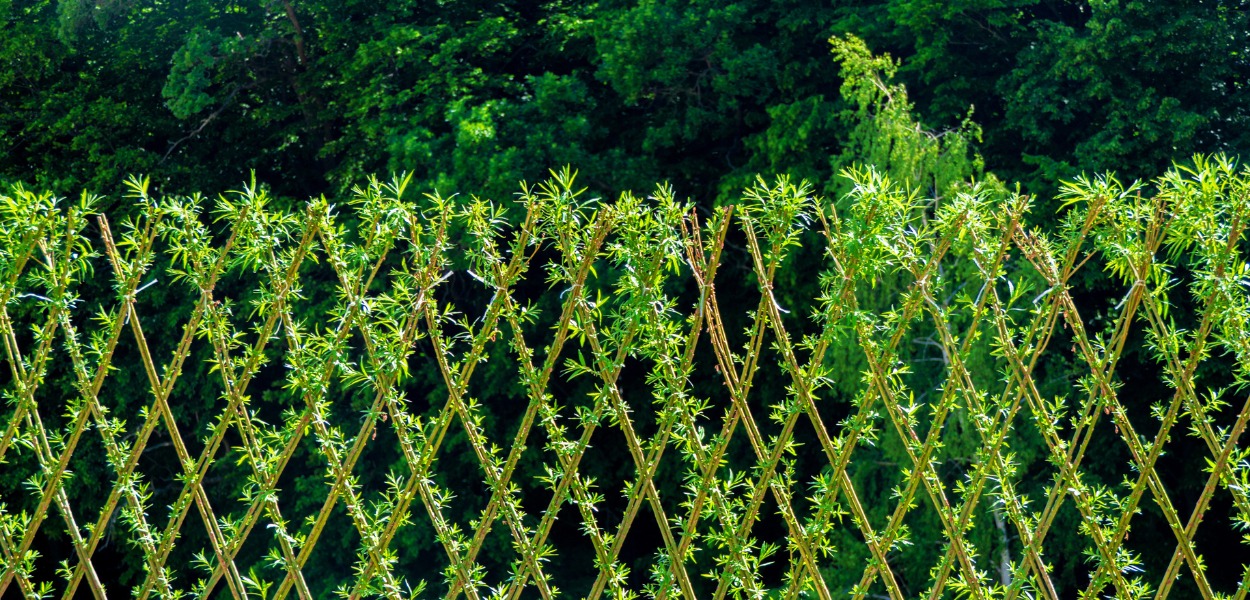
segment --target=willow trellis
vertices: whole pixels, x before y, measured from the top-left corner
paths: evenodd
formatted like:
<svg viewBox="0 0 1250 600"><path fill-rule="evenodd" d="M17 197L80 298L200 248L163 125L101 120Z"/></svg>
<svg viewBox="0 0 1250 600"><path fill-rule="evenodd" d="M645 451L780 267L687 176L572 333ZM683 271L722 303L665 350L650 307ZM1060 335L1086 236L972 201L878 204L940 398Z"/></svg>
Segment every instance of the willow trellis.
<svg viewBox="0 0 1250 600"><path fill-rule="evenodd" d="M71 202L17 188L0 203L0 335L4 340L6 424L0 448L4 471L31 473L22 486L2 489L0 595L279 598L313 598L305 568L312 553L354 553L355 574L337 585L342 596L591 597L887 597L1058 598L1045 542L1063 506L1076 507L1089 568L1084 596L1167 597L1179 577L1189 578L1203 598L1247 597L1250 569L1235 590L1213 590L1193 541L1213 498L1227 498L1231 523L1250 525L1250 454L1239 441L1250 413L1243 385L1250 365L1250 282L1243 235L1250 204L1246 177L1222 159L1200 159L1196 168L1175 170L1146 190L1105 177L1065 185L1062 218L1045 230L1030 226L1031 200L995 185L971 183L935 202L905 191L871 170L848 172L854 189L837 203L816 198L806 186L761 180L736 204L700 214L663 187L647 198L626 194L613 204L588 201L565 171L505 204L406 193L406 181L371 182L340 209L321 199L288 211L254 184L220 198L153 198L144 179L130 181L132 216L117 224L95 211L93 197ZM1143 431L1123 407L1116 368L1132 332L1141 333L1172 395L1156 402L1157 431ZM491 410L470 393L478 365L501 359L501 347L529 401L511 439L491 439L482 423ZM864 448L892 435L904 449L886 519L871 517L849 471ZM1209 450L1206 484L1194 505L1174 503L1155 468L1170 439L1186 430ZM632 473L621 514L602 514L603 491L583 473L588 449L608 430L624 438ZM463 519L440 473L440 449L452 433L467 438L489 501L474 519ZM908 520L922 506L938 515L942 546L924 589L899 585L897 550L910 542ZM590 589L564 590L546 568L565 549L549 541L557 519L578 520L596 571ZM321 462L323 507L301 522L285 518L280 484L300 446ZM175 384L199 347L219 384L212 418L200 427L177 419ZM1176 543L1165 571L1143 570L1129 528L1147 500L1158 504ZM1109 419L1131 457L1120 488L1090 483L1083 473L1095 427ZM143 291L156 284L190 298L171 352L156 352L143 327L158 315L141 310ZM730 252L744 259L754 278L745 334L728 330L716 284ZM919 401L899 351L922 325L941 354L943 385ZM171 506L155 507L142 459L157 431L169 440L181 470ZM1011 440L1025 429L1042 438L1054 479L1041 494L1021 492ZM839 344L858 348L865 368L845 418L831 420L825 408ZM105 400L119 345L142 366L142 408L124 419ZM935 459L956 410L968 413L976 457L957 481L939 473ZM1105 318L1089 320L1070 291L1081 269L1107 270L1122 296ZM126 552L141 554L143 575L134 590L105 588L99 548L110 529ZM818 295L797 306L776 280L797 248L818 248ZM90 507L70 501L76 455L105 452L107 499ZM393 544L427 520L445 561L421 574L402 568ZM833 589L825 579L838 531L868 549L857 586ZM619 557L632 525L653 521L660 540L644 585ZM275 360L292 403L279 418L263 419L249 385ZM363 489L357 479L363 454L377 444L397 449L403 460L382 492ZM1081 365L1068 396L1047 395L1035 384L1035 368L1047 352ZM405 392L416 360L433 361L445 393L431 410L417 410ZM1016 543L991 556L968 535L978 515L992 511ZM55 520L71 540L57 570L39 566L35 539ZM505 532L513 551L508 571L492 572L479 560L492 530ZM222 503L209 470L228 455L248 472ZM203 528L196 568L171 564L182 531ZM1236 380L1216 388L1195 375L1213 356L1232 363ZM487 300L479 306L452 306L442 290L455 275ZM345 511L357 538L350 549L321 538L328 521ZM540 311L516 286L543 277L557 311ZM369 395L368 409L347 419L333 406L342 389ZM1197 326L1185 330L1170 314L1177 294L1191 294ZM764 398L753 384L763 368L785 379L785 393ZM784 525L784 539L760 540L754 527L774 509ZM593 381L583 402L557 396L556 379ZM313 265L332 278L333 298L304 292ZM654 402L645 412L621 391L625 372ZM685 482L676 495L656 485L657 471L667 463ZM734 471L726 462L732 444L749 447L752 468ZM265 546L262 569L240 562L248 539ZM549 490L547 502L523 504L522 481ZM102 280L112 289L90 304L78 290ZM693 372L711 367L718 389L693 386ZM864 299L876 289L894 289L883 310ZM518 469L535 444L544 469ZM817 472L795 470L798 455L824 462ZM219 288L227 277L245 290L225 298ZM768 562L782 565L780 578L765 576ZM798 445L797 430L819 443ZM972 355L989 347L991 363Z"/></svg>

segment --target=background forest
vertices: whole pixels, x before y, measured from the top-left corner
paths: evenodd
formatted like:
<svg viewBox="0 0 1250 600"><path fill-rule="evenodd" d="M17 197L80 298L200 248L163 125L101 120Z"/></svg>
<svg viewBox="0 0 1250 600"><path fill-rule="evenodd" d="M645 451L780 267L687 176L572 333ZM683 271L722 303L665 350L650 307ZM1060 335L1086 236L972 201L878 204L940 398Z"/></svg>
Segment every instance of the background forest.
<svg viewBox="0 0 1250 600"><path fill-rule="evenodd" d="M574 164L592 190L648 189L657 181L670 181L680 193L707 204L732 198L759 173L788 173L829 187L854 122L841 117L859 107L840 97L840 65L829 57L829 36L852 34L901 61L898 74L928 130L949 131L970 119L981 127L976 150L990 171L1035 193L1054 192L1058 181L1085 171L1113 170L1123 178L1152 177L1196 152L1238 152L1247 148L1247 8L1232 1L1075 2L1042 0L773 2L356 2L352 1L138 2L119 0L4 1L0 6L3 37L0 53L0 176L66 192L84 187L100 193L116 193L125 174L149 173L166 193L219 192L255 173L277 193L297 197L341 193L368 174L412 170L417 189L508 197L521 179L535 181L557 165Z"/></svg>
<svg viewBox="0 0 1250 600"><path fill-rule="evenodd" d="M214 196L260 182L273 206L294 210L313 197L344 203L372 175L408 172L407 200L435 192L452 203L516 198L520 183L556 179L586 200L668 189L706 216L783 175L836 205L852 186L842 170L867 163L926 201L944 200L975 180L995 190L1036 196L1028 225L1054 232L1067 181L1110 171L1122 183L1142 179L1148 196L1168 169L1202 152L1236 158L1250 153L1250 4L1243 1L884 0L880 1L659 0L582 2L290 0L0 0L0 185L76 197L83 189L98 195L93 207L117 223L139 214L127 176L147 175L151 197ZM501 341L479 373L472 392L490 416L481 426L491 440L510 440L526 404L515 363ZM188 434L203 439L223 395L206 347L196 347L173 393ZM853 475L872 520L888 518L904 448L886 436L857 455ZM436 470L461 504L455 518L467 526L490 495L465 435L453 427ZM1239 539L1227 498L1216 500L1200 537L1213 587L1231 592L1242 579ZM1067 509L1045 543L1061 597L1075 597L1094 572L1075 509ZM1150 421L1151 403L1171 392L1143 338L1135 332L1116 370L1134 420ZM721 298L729 332L749 329L756 281L745 238L728 236ZM941 549L939 520L922 509L910 524L912 544L892 560L909 597L923 593ZM1178 505L1192 507L1206 480L1204 441L1177 434L1158 469ZM939 395L948 362L932 329L917 328L899 350L921 405ZM620 486L635 476L622 438L604 434L583 472L600 480L605 515L623 510ZM296 524L324 500L324 460L312 445L296 454L282 505ZM143 295L148 337L176 341L195 298L163 280ZM781 305L802 306L821 295L811 269L822 260L809 232L776 273ZM429 523L416 519L392 545L410 579L438 582L443 555ZM1144 501L1131 538L1147 572L1163 573L1175 541L1156 505ZM1110 272L1088 268L1072 283L1074 299L1095 321L1109 322L1125 290ZM142 365L122 361L100 398L135 426L149 401ZM1011 439L1022 494L1036 494L1053 482L1040 436L1022 430ZM850 406L867 367L853 342L831 348L829 403ZM955 418L935 461L952 486L971 472L977 448L968 421ZM75 502L97 506L113 485L97 441L96 458L80 450L68 490ZM1129 458L1124 445L1105 424L1106 434L1091 441L1086 476L1108 486L1121 484ZM96 553L117 564L105 582L123 591L145 581L141 554L118 533ZM318 551L304 571L319 598L351 579L355 554ZM869 554L849 532L826 566L830 589L850 590ZM179 492L177 457L157 451L143 458L154 506L169 505ZM642 588L660 543L654 527L641 524L620 556L632 569L630 587ZM250 391L264 416L275 423L298 396L277 375L264 371ZM0 470L0 494L9 514L28 508L19 490L38 469L32 459L7 456ZM449 394L433 361L417 361L403 388L409 401L435 406ZM995 510L985 510L975 534L991 571L1000 555L1019 560ZM45 579L72 553L64 526L51 518L34 544ZM355 472L365 490L383 491L402 456L393 448L365 454ZM324 318L339 282L324 267L306 280L301 318ZM1043 365L1037 387L1050 396L1071 393L1083 365L1057 358ZM548 574L578 596L598 574L576 557L555 557ZM239 447L226 441L214 482L229 497L248 482ZM488 295L459 273L440 290L440 301L463 308L486 305ZM523 506L542 505L542 458L526 455L517 470ZM516 293L549 317L560 312L560 299L536 271ZM514 552L505 533L494 532L478 558L499 580ZM905 285L900 277L885 276L864 301L885 312ZM205 536L200 525L186 527L171 564L190 565ZM355 547L358 535L342 517L327 525L321 545ZM106 305L112 283L102 275L81 284L84 307ZM552 389L563 398L587 397L594 386L571 375L555 375ZM759 375L759 399L786 396L786 374L777 368ZM70 367L52 367L44 396L73 395ZM1236 359L1221 355L1202 375L1232 385ZM683 473L666 466L656 474L662 494L679 497ZM763 540L784 538L785 524L770 514L756 532ZM767 587L778 587L789 565L784 557L762 570ZM683 272L669 285L685 303L695 297L692 276ZM1197 300L1177 295L1173 314L1192 326ZM372 398L343 390L343 415L363 410ZM250 288L238 277L222 279L222 293L244 298ZM551 535L555 546L581 535L572 519ZM749 448L736 447L726 459L732 467L751 467ZM642 384L635 392L641 421L654 416ZM709 368L692 374L697 389L711 389L716 380ZM261 549L246 548L239 562L262 564ZM1198 593L1186 579L1177 583L1176 598ZM567 164L577 170L576 185L556 174ZM821 468L799 465L798 481ZM187 565L182 582L203 576ZM282 366L280 343L269 358ZM794 336L816 332L808 322Z"/></svg>

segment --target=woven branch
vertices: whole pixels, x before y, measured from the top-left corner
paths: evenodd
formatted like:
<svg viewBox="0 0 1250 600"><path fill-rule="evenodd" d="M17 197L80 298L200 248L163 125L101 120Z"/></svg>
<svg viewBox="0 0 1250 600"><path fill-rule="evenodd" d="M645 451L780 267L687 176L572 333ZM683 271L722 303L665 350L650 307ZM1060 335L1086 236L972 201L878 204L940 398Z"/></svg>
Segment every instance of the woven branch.
<svg viewBox="0 0 1250 600"><path fill-rule="evenodd" d="M937 201L920 199L871 170L847 172L854 190L834 203L784 179L757 182L736 205L701 214L665 189L608 203L586 200L567 169L508 204L412 195L403 179L358 188L343 208L316 201L294 209L253 184L217 199L151 197L146 180L131 180L130 216L96 214L91 196L74 203L19 188L0 198L0 336L4 341L4 432L0 442L0 595L272 598L457 596L482 597L828 598L1154 596L1247 597L1250 564L1235 589L1213 585L1196 540L1205 515L1218 506L1231 526L1250 527L1250 451L1241 439L1250 418L1250 301L1245 231L1250 205L1248 177L1217 157L1171 172L1146 190L1105 177L1065 185L1061 213L1040 229L1031 199L982 183ZM1197 491L1170 492L1159 462L1185 429L1207 455ZM1075 589L1057 584L1047 541L1062 523L1076 524L1084 571ZM1168 397L1153 398L1153 415L1141 415L1119 369L1129 355L1153 365ZM1130 535L1147 505L1170 532L1174 550L1148 561ZM133 556L132 590L110 588L117 555ZM1092 304L1080 286L1094 278L1117 300ZM1109 466L1091 448L1117 448L1128 462ZM314 565L348 564L338 576Z"/></svg>

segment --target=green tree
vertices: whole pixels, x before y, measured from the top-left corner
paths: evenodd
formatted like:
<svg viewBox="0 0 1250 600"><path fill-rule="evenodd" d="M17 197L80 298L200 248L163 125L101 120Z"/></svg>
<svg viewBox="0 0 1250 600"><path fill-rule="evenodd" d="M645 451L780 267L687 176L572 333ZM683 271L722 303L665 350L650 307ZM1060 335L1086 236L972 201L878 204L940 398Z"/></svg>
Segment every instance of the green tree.
<svg viewBox="0 0 1250 600"><path fill-rule="evenodd" d="M1150 176L1163 170L1173 158L1201 151L1245 152L1250 145L1246 131L1247 105L1238 99L1245 93L1250 70L1244 41L1250 32L1250 14L1234 3L1095 1L1082 9L1083 24L1042 20L1031 27L1039 42L1021 50L1016 67L998 82L1007 109L996 134L1021 140L1020 160L1034 169L1032 177L1051 182L1084 171L1114 170L1128 178Z"/></svg>

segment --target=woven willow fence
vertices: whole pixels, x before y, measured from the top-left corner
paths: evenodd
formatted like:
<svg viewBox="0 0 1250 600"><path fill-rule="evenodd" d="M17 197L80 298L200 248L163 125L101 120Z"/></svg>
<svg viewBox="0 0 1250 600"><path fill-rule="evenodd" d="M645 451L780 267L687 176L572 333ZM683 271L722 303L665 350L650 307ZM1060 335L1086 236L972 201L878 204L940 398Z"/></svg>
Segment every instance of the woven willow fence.
<svg viewBox="0 0 1250 600"><path fill-rule="evenodd" d="M87 199L74 203L17 189L0 205L0 335L4 340L3 473L29 473L22 486L3 489L1 595L272 598L325 596L308 585L310 555L353 556L354 576L335 585L342 596L550 597L888 597L1057 598L1046 542L1063 507L1078 511L1087 596L1164 597L1186 577L1204 598L1217 597L1193 540L1216 498L1239 528L1250 523L1247 452L1239 442L1250 414L1243 387L1250 363L1250 285L1243 234L1250 207L1245 179L1219 160L1172 172L1148 192L1105 178L1067 185L1060 219L1044 230L1031 228L1030 199L990 186L971 186L936 203L906 193L871 171L850 173L854 191L833 203L783 179L751 187L738 205L699 214L666 191L599 204L579 195L567 171L506 204L405 193L403 180L359 189L345 208L318 201L287 211L254 185L218 199L151 197L146 181L131 181L133 216L113 223ZM1141 336L1171 393L1153 400L1154 417L1127 414L1116 367L1132 334ZM528 400L506 438L487 436L491 410L472 393L475 372L503 360ZM1178 434L1205 445L1205 482L1195 504L1176 504L1155 466ZM898 579L900 549L912 542L909 521L927 510L942 529L928 581L905 589ZM1175 548L1165 570L1144 570L1128 533L1145 503L1158 505ZM478 466L473 483L489 500L467 519L440 468L450 458L445 441L461 434ZM852 477L857 457L893 437L906 461L894 466L893 493L867 499ZM290 521L281 484L301 447L315 460L318 511ZM621 489L603 489L586 475L588 450L607 434L622 436L629 451L616 457L633 472ZM921 327L940 354L941 384L921 399L899 354ZM217 385L197 423L180 416L177 380L202 355ZM1119 487L1088 483L1089 445L1096 430L1127 448ZM1024 493L1012 445L1025 432L1041 440L1048 483L1040 493ZM955 414L966 415L975 459L954 479L936 463ZM1073 279L1087 271L1106 272L1117 290L1106 311L1092 319L1070 292ZM132 590L106 588L101 539L111 536L116 553L141 554L141 583ZM829 396L838 346L854 348L863 367L835 419ZM74 464L87 452L104 453L99 503L73 503ZM566 590L546 571L556 556L590 551L590 589ZM827 581L837 538L865 553L855 585L832 590ZM442 561L415 571L393 547L423 522ZM1075 364L1067 395L1042 394L1034 370L1047 352ZM645 573L636 573L620 558L627 536L645 523L659 534ZM360 485L362 456L379 446L400 456L381 491ZM1010 545L977 548L972 525L992 512ZM152 285L188 299L173 316L142 308ZM1199 384L1199 370L1215 356L1234 365L1234 378L1218 388ZM69 537L65 556L39 556L32 548L52 523ZM491 533L506 536L507 569L489 571L481 559ZM285 412L266 418L251 385L284 390ZM819 293L798 306L777 277L786 271ZM176 453L177 473L144 473L145 455ZM557 520L577 522L580 547L551 544ZM212 474L225 461L247 473L222 494ZM335 518L351 523L350 547L321 536ZM151 340L144 327L171 318L182 337ZM764 397L754 383L765 370L784 380L783 392ZM560 397L556 381L591 381L585 398ZM731 304L754 309L728 316L717 285L742 290ZM415 385L435 389L441 401L425 407L405 392ZM1187 294L1195 326L1178 325L1171 308ZM483 303L453 307L446 288L454 284ZM761 540L755 525L778 516L782 535ZM174 483L171 504L152 501L152 485ZM367 395L364 411L341 408L347 391ZM607 493L625 495L624 511L600 511ZM414 382L417 363L436 365L437 380ZM682 482L675 492L655 483L665 467ZM518 289L545 289L546 312ZM734 448L745 449L749 469L727 464ZM128 417L102 398L133 398ZM696 372L715 372L715 387L691 384ZM304 291L314 276L334 295ZM818 257L811 265L790 264L799 251ZM184 549L199 557L194 566L174 562ZM1244 572L1234 597L1246 598L1250 571ZM76 291L93 285L99 298L89 302ZM518 468L529 454L541 468Z"/></svg>

